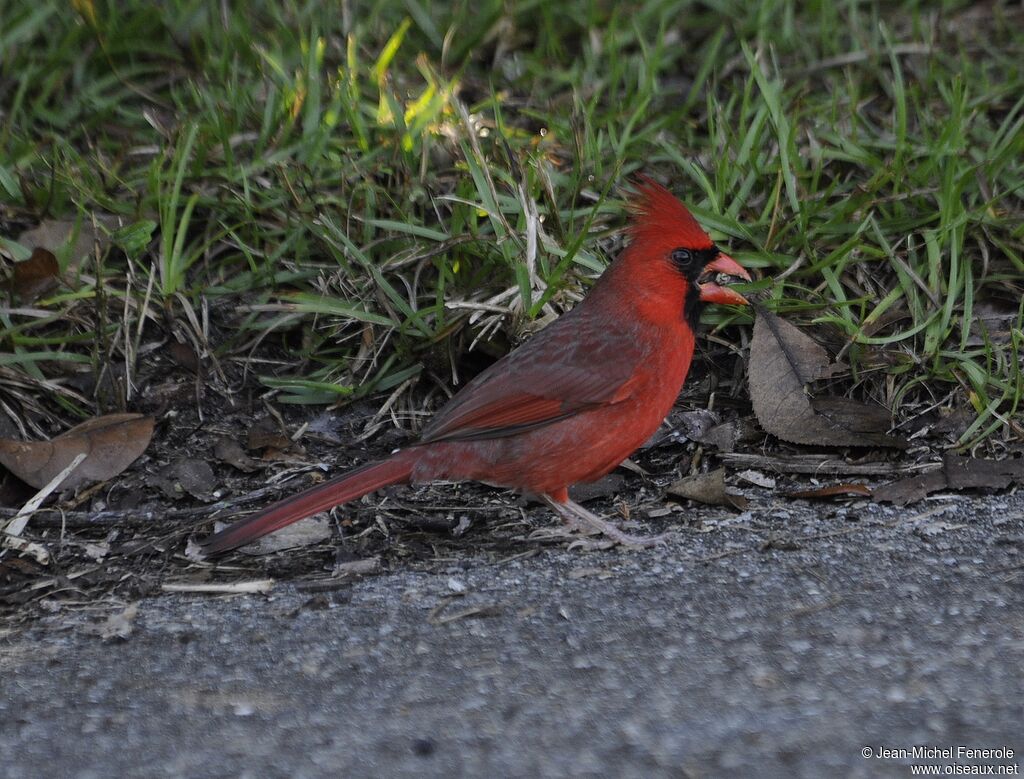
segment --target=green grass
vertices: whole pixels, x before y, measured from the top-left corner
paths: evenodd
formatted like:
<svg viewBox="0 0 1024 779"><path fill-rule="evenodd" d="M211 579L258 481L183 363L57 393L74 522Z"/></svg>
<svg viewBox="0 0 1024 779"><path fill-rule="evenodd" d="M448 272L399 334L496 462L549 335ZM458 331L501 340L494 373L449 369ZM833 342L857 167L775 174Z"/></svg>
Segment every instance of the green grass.
<svg viewBox="0 0 1024 779"><path fill-rule="evenodd" d="M0 313L0 388L38 411L53 405L82 414L94 403L59 382L71 361L138 366L138 342L174 333L222 361L248 359L257 345L291 357L292 368L265 369L264 383L282 402L325 403L406 386L411 379L450 375L449 361L473 344L498 351L534 318L565 309L580 281L595 274L621 243L621 183L638 170L666 180L739 261L762 272L756 287L784 315L825 328L852 370L836 389L890 404L904 418L930 406L972 408L975 419L960 445L1021 436L1024 252L1024 19L1019 4L920 3L816 2L586 2L396 2L341 5L292 1L250 4L243 13L213 2L0 2L0 236L6 261L28 256L12 239L44 219L116 214L122 223L101 255L69 269L62 289L27 305L14 301ZM709 312L711 326L748 323L743 312Z"/></svg>

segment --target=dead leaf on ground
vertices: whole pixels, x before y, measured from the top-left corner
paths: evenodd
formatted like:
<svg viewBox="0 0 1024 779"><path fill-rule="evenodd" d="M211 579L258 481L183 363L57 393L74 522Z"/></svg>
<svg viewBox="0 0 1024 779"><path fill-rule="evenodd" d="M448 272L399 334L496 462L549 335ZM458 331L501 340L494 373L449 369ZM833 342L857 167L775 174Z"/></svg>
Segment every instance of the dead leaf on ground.
<svg viewBox="0 0 1024 779"><path fill-rule="evenodd" d="M218 460L246 473L256 472L262 467L256 460L248 456L240 444L236 440L222 435L215 443L214 454Z"/></svg>
<svg viewBox="0 0 1024 779"><path fill-rule="evenodd" d="M715 426L707 431L699 440L700 443L711 446L720 451L729 452L734 451L737 443L741 438L743 434L738 421L732 421Z"/></svg>
<svg viewBox="0 0 1024 779"><path fill-rule="evenodd" d="M750 418L732 420L724 423L720 422L719 414L708 410L696 410L672 415L670 420L675 426L674 431L688 439L713 448L719 451L732 452L740 441L757 440L762 434Z"/></svg>
<svg viewBox="0 0 1024 779"><path fill-rule="evenodd" d="M955 409L940 409L938 413L939 419L931 428L930 433L934 435L942 435L954 440L959 439L977 416L963 407Z"/></svg>
<svg viewBox="0 0 1024 779"><path fill-rule="evenodd" d="M122 413L102 416L82 423L49 441L37 441L29 442L0 439L0 463L25 482L38 489L46 485L81 453L85 453L86 457L62 485L60 489L70 489L85 483L105 481L119 475L146 450L153 433L154 419L141 414Z"/></svg>
<svg viewBox="0 0 1024 779"><path fill-rule="evenodd" d="M747 482L755 486L767 489L774 489L776 486L776 480L758 471L752 470L744 470L735 474L736 478Z"/></svg>
<svg viewBox="0 0 1024 779"><path fill-rule="evenodd" d="M988 342L1004 345L1010 343L1012 330L1017 324L1020 314L1020 299L1008 299L993 296L975 303L972 313L969 336L966 342L968 346L983 346Z"/></svg>
<svg viewBox="0 0 1024 779"><path fill-rule="evenodd" d="M754 411L762 427L777 438L794 443L824 446L879 446L906 448L906 443L885 433L890 423L889 414L885 410L845 398L810 399L805 386L829 375L829 358L824 349L797 327L759 307L750 349L749 386Z"/></svg>
<svg viewBox="0 0 1024 779"><path fill-rule="evenodd" d="M342 431L342 418L335 414L326 412L317 415L309 423L307 434L316 436L330 443L343 444L348 440Z"/></svg>
<svg viewBox="0 0 1024 779"><path fill-rule="evenodd" d="M101 228L98 235L93 228L92 217L75 220L45 220L36 227L23 232L16 240L24 247L41 247L53 253L66 271L73 271L99 246L101 251L108 245L109 240ZM112 230L118 223L118 217L110 214L95 214L97 224Z"/></svg>
<svg viewBox="0 0 1024 779"><path fill-rule="evenodd" d="M23 302L31 302L57 287L60 273L58 261L53 253L44 248L35 247L29 259L14 264L10 281L10 287L13 293Z"/></svg>
<svg viewBox="0 0 1024 779"><path fill-rule="evenodd" d="M712 411L704 409L699 409L673 415L672 420L675 424L675 431L690 440L699 441L713 428L721 423L719 415Z"/></svg>
<svg viewBox="0 0 1024 779"><path fill-rule="evenodd" d="M217 481L211 466L206 461L196 458L182 458L169 464L150 477L150 483L162 490L169 499L181 499L186 493L204 502L211 502L216 499L213 493L217 486Z"/></svg>
<svg viewBox="0 0 1024 779"><path fill-rule="evenodd" d="M596 482L590 483L579 483L570 488L570 498L578 503L584 503L597 498L613 496L621 491L625 483L625 477L617 473L607 475Z"/></svg>
<svg viewBox="0 0 1024 779"><path fill-rule="evenodd" d="M835 497L848 497L852 496L871 497L873 492L869 486L859 483L841 483L812 489L791 491L786 493L786 497L796 499L827 499Z"/></svg>
<svg viewBox="0 0 1024 779"><path fill-rule="evenodd" d="M264 555L286 550L301 548L314 545L328 540L333 536L330 522L309 518L292 524L243 547L242 551L247 554Z"/></svg>
<svg viewBox="0 0 1024 779"><path fill-rule="evenodd" d="M730 507L740 511L744 510L749 503L743 495L728 492L725 483L725 469L720 468L713 471L688 476L673 483L667 490L669 494L710 505L721 505Z"/></svg>
<svg viewBox="0 0 1024 779"><path fill-rule="evenodd" d="M191 345L172 339L168 348L168 352L174 362L180 366L194 373L198 373L201 366L200 361L195 351Z"/></svg>
<svg viewBox="0 0 1024 779"><path fill-rule="evenodd" d="M991 460L961 456L954 453L945 453L940 469L878 487L872 492L876 502L890 502L900 505L922 500L934 492L945 490L958 490L984 488L989 489L1004 489L1013 484L1024 485L1024 459Z"/></svg>
<svg viewBox="0 0 1024 779"><path fill-rule="evenodd" d="M253 450L286 450L292 447L293 442L281 429L279 424L271 417L267 416L256 420L250 429L248 435L248 449Z"/></svg>

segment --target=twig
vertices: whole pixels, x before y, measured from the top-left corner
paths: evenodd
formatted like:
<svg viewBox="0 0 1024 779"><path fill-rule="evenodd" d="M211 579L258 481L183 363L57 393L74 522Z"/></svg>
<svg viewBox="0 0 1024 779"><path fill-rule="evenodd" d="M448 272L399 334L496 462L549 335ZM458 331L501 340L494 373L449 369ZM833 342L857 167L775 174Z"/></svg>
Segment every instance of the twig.
<svg viewBox="0 0 1024 779"><path fill-rule="evenodd" d="M166 592L214 594L256 594L269 592L275 583L273 579L265 579L242 582L224 583L190 583L184 582L178 583L174 582L161 584L161 589Z"/></svg>
<svg viewBox="0 0 1024 779"><path fill-rule="evenodd" d="M262 501L269 495L278 495L282 490L282 483L258 489L231 500L218 501L217 503L185 509L176 509L168 510L159 506L121 510L109 510L94 512L62 512L56 508L45 508L37 510L39 514L34 521L42 527L59 527L65 523L69 527L84 527L114 523L122 523L127 525L142 524L150 524L158 520L186 520L190 519L203 520L221 511L228 512L250 503ZM0 517L17 513L12 509L0 507ZM58 514L57 517L40 516L45 512Z"/></svg>
<svg viewBox="0 0 1024 779"><path fill-rule="evenodd" d="M887 476L931 471L941 468L941 463L925 463L906 465L885 462L849 463L837 458L826 455L790 455L768 456L733 452L718 455L726 464L739 467L770 469L780 473L867 475Z"/></svg>

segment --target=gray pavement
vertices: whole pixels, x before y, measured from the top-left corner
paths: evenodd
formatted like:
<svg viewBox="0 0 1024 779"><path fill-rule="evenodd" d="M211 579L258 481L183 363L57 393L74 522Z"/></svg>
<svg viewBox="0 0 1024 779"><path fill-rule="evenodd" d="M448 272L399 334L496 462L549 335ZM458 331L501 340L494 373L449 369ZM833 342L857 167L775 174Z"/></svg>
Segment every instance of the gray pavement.
<svg viewBox="0 0 1024 779"><path fill-rule="evenodd" d="M104 621L126 604L62 607L27 628L0 629L0 774L9 777L647 776L911 776L910 763L944 765L957 760L862 757L862 748L1010 748L1014 756L960 762L984 767L1024 763L1024 496L946 497L901 509L865 504L848 508L755 500L748 514L688 509L684 517L704 517L701 527L680 528L672 544L655 550L584 553L551 547L500 563L468 555L427 572L400 568L331 590L313 592L279 581L268 595L233 596L166 595L140 601L127 639L102 638Z"/></svg>

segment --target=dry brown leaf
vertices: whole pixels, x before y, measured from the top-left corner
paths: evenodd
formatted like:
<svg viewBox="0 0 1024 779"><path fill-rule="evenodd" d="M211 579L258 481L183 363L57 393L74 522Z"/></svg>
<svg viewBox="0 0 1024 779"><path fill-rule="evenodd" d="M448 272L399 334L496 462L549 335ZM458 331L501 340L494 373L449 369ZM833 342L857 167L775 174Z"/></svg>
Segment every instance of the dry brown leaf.
<svg viewBox="0 0 1024 779"><path fill-rule="evenodd" d="M680 433L688 439L701 442L709 431L721 422L719 415L710 410L698 409L673 415L672 420L676 425L675 432Z"/></svg>
<svg viewBox="0 0 1024 779"><path fill-rule="evenodd" d="M755 414L763 429L781 439L794 443L824 446L881 446L905 448L907 443L884 433L889 426L889 414L883 410L845 398L828 398L812 400L807 394L806 385L827 376L829 372L829 358L824 349L800 329L759 307L750 349L749 388Z"/></svg>
<svg viewBox="0 0 1024 779"><path fill-rule="evenodd" d="M29 302L34 300L53 289L57 286L59 275L59 265L53 253L41 247L35 247L29 260L14 263L10 284L12 290L23 302Z"/></svg>
<svg viewBox="0 0 1024 779"><path fill-rule="evenodd" d="M158 488L169 498L175 500L187 494L204 502L213 502L216 498L214 494L218 483L212 468L205 460L187 457L176 460L149 477L149 483Z"/></svg>
<svg viewBox="0 0 1024 779"><path fill-rule="evenodd" d="M730 507L741 511L745 509L748 503L747 499L742 495L728 492L725 483L725 469L721 468L713 471L688 476L673 483L667 490L669 494L710 505L721 505Z"/></svg>
<svg viewBox="0 0 1024 779"><path fill-rule="evenodd" d="M248 473L255 472L262 467L260 463L247 455L240 444L234 439L223 436L215 441L214 454L217 459L241 471Z"/></svg>
<svg viewBox="0 0 1024 779"><path fill-rule="evenodd" d="M1008 299L992 296L974 303L970 327L970 334L966 343L970 346L982 346L988 341L998 344L1006 344L1010 342L1012 329L1016 326L1020 313L1020 297Z"/></svg>
<svg viewBox="0 0 1024 779"><path fill-rule="evenodd" d="M760 438L764 435L751 418L735 419L721 424L718 413L701 409L687 412L675 413L669 418L674 427L673 433L720 451L732 452L740 441L752 441Z"/></svg>
<svg viewBox="0 0 1024 779"><path fill-rule="evenodd" d="M18 243L27 247L41 247L53 253L59 260L66 271L73 271L92 253L98 244L101 250L110 242L101 230L98 235L93 228L91 217L78 220L45 220L36 227L22 233L18 238ZM117 217L109 214L95 214L98 223L112 229L117 223Z"/></svg>
<svg viewBox="0 0 1024 779"><path fill-rule="evenodd" d="M25 482L40 489L63 470L81 452L87 456L60 487L65 490L89 482L105 481L121 473L145 451L153 434L154 419L140 414L123 413L102 416L82 423L49 441L28 442L0 439L0 463Z"/></svg>
<svg viewBox="0 0 1024 779"><path fill-rule="evenodd" d="M1024 484L1024 459L991 460L961 456L953 453L945 453L941 468L921 475L884 485L875 489L873 493L874 500L880 502L890 502L900 505L922 500L931 493L943 490L959 490L976 488L1003 489L1013 484Z"/></svg>
<svg viewBox="0 0 1024 779"><path fill-rule="evenodd" d="M716 426L707 431L700 439L700 443L711 446L720 451L729 452L734 451L737 443L742 435L738 421L731 421Z"/></svg>
<svg viewBox="0 0 1024 779"><path fill-rule="evenodd" d="M191 345L174 340L171 340L168 348L168 352L174 362L190 371L194 373L199 373L200 363L199 359Z"/></svg>
<svg viewBox="0 0 1024 779"><path fill-rule="evenodd" d="M273 418L268 416L255 420L248 433L247 448L251 450L286 450L290 448L293 442L284 432Z"/></svg>

